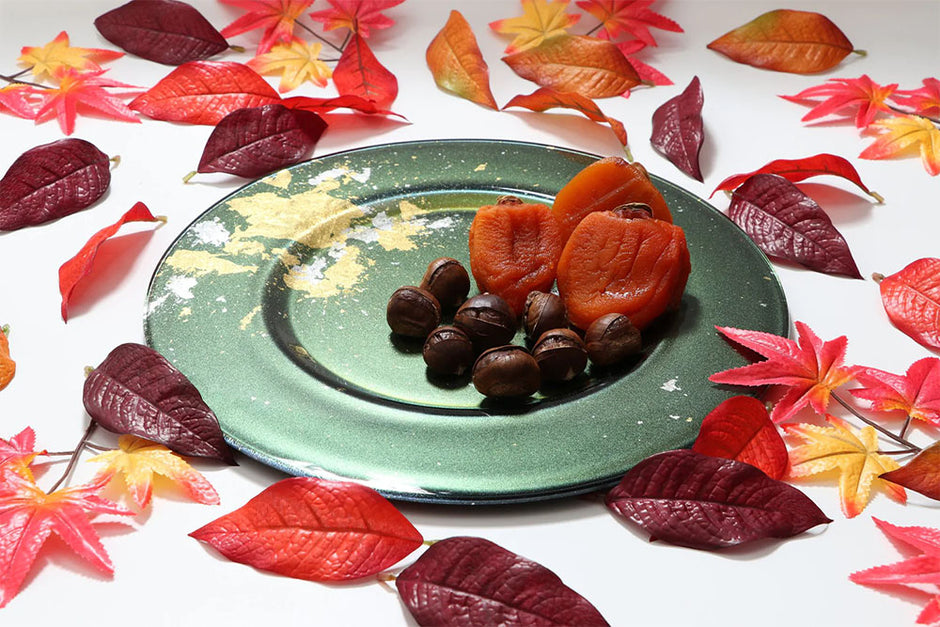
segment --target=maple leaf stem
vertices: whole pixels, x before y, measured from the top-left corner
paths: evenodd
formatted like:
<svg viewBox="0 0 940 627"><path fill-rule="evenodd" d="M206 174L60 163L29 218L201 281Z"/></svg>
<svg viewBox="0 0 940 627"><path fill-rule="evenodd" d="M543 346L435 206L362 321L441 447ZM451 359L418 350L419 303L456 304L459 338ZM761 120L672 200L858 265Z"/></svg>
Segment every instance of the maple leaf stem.
<svg viewBox="0 0 940 627"><path fill-rule="evenodd" d="M912 449L899 449L901 450L887 451L881 450L877 451L878 454L891 456L892 455L905 455L912 454L918 452L918 450Z"/></svg>
<svg viewBox="0 0 940 627"><path fill-rule="evenodd" d="M27 70L11 75L6 75L0 74L0 79L12 84L17 84L30 86L47 90L53 89L51 87L41 84L29 81L20 80L18 77L23 75Z"/></svg>
<svg viewBox="0 0 940 627"><path fill-rule="evenodd" d="M296 22L300 27L319 40L324 43L331 47L338 52L342 54L343 48L335 44L322 36L306 25L300 22ZM347 39L348 42L348 36Z"/></svg>
<svg viewBox="0 0 940 627"><path fill-rule="evenodd" d="M903 437L899 436L863 415L836 393L832 391L831 396L857 418L889 438L902 445L909 448L911 452L918 452L922 449L916 446Z"/></svg>
<svg viewBox="0 0 940 627"><path fill-rule="evenodd" d="M53 485L47 493L52 493L69 477L75 466L82 452L86 446L88 440L94 431L97 423L93 420L91 420L81 440L73 452L66 468L62 475Z"/></svg>
<svg viewBox="0 0 940 627"><path fill-rule="evenodd" d="M603 26L603 23L599 23L585 33L584 36L590 36L597 31Z"/></svg>
<svg viewBox="0 0 940 627"><path fill-rule="evenodd" d="M900 436L905 437L908 430L912 422L912 416L908 415L900 431Z"/></svg>
<svg viewBox="0 0 940 627"><path fill-rule="evenodd" d="M911 110L907 110L893 105L887 104L888 108L893 111L900 114L910 116L914 116L922 118L927 120L940 127L940 119L924 115Z"/></svg>

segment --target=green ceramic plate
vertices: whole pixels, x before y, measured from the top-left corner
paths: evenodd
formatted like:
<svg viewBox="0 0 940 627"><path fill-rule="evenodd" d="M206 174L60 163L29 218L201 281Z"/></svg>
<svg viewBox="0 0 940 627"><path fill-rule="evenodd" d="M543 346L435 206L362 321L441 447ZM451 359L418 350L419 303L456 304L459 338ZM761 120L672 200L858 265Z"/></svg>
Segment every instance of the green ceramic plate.
<svg viewBox="0 0 940 627"><path fill-rule="evenodd" d="M549 146L515 142L458 140L389 144L320 157L249 184L214 205L185 230L160 262L150 285L146 340L191 379L217 414L229 443L249 456L292 474L358 480L395 499L464 503L525 501L575 494L611 485L636 462L655 452L690 445L706 412L736 392L708 383L709 374L747 362L713 330L717 324L786 334L789 322L784 296L767 259L736 226L705 202L663 180L654 178L687 236L693 268L680 310L660 322L647 336L644 357L613 372L590 371L563 389L548 390L522 403L507 405L484 400L467 381L440 381L427 376L418 345L391 337L383 315L388 297L399 286L419 283L429 261L442 255L468 260L467 233L476 208L506 193L545 203L574 175L598 156Z"/></svg>

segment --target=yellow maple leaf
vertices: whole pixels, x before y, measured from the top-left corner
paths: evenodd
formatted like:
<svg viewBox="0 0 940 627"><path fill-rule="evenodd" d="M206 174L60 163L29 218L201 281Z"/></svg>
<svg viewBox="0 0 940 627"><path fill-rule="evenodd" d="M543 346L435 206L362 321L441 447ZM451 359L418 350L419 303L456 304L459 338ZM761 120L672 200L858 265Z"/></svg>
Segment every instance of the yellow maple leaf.
<svg viewBox="0 0 940 627"><path fill-rule="evenodd" d="M332 70L325 62L318 60L323 45L319 43L308 43L300 39L294 39L291 43L274 45L269 52L257 56L248 62L249 67L264 75L281 75L279 91L283 93L295 89L308 80L322 87L326 86L328 80L332 75Z"/></svg>
<svg viewBox="0 0 940 627"><path fill-rule="evenodd" d="M145 508L151 499L154 474L162 475L181 487L194 501L205 504L219 504L218 494L205 478L177 455L162 445L132 435L122 435L119 439L119 449L107 451L92 458L88 461L106 464L96 477L122 475L128 491L135 503L141 508Z"/></svg>
<svg viewBox="0 0 940 627"><path fill-rule="evenodd" d="M785 432L800 439L802 443L790 450L790 477L794 478L810 476L834 470L839 472L840 499L843 512L850 518L859 514L870 501L872 488L881 488L891 498L903 504L906 500L906 492L902 487L878 478L881 474L901 467L894 459L878 453L877 432L870 426L863 427L858 433L845 421L830 415L826 420L833 426L826 427L803 423L784 425Z"/></svg>
<svg viewBox="0 0 940 627"><path fill-rule="evenodd" d="M567 14L565 12L570 0L522 0L523 16L499 20L489 23L491 29L501 34L513 34L517 36L504 51L508 54L535 47L547 39L564 33L580 19L580 14Z"/></svg>
<svg viewBox="0 0 940 627"><path fill-rule="evenodd" d="M919 151L924 167L932 177L940 174L940 129L929 119L914 115L903 115L874 122L868 129L881 134L858 156L865 159L882 159Z"/></svg>
<svg viewBox="0 0 940 627"><path fill-rule="evenodd" d="M21 50L21 56L17 59L21 65L28 66L37 80L41 80L45 77L52 78L58 69L71 68L80 71L97 71L102 69L98 62L107 62L121 57L125 53L104 49L71 47L67 31L62 31L53 40L41 47L24 46Z"/></svg>

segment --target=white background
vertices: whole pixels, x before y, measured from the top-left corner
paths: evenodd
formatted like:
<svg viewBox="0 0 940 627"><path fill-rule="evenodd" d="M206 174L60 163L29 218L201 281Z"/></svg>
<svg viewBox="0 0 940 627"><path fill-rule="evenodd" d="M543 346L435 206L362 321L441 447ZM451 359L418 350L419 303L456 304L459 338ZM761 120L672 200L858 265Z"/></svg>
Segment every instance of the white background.
<svg viewBox="0 0 940 627"><path fill-rule="evenodd" d="M652 7L685 27L683 35L653 30L660 46L637 55L669 76L676 85L636 90L632 97L601 100L602 110L626 124L633 156L652 171L705 198L726 175L755 169L768 161L828 152L850 158L867 184L886 198L878 206L848 183L829 177L802 186L827 210L852 249L865 280L849 280L778 265L793 319L808 322L823 339L848 335L848 361L902 373L912 361L933 354L896 330L885 317L871 273L891 274L919 257L940 257L940 180L927 174L917 158L871 162L855 158L868 143L850 123L801 124L806 109L778 98L830 79L869 75L874 81L914 89L940 68L940 2L865 1L787 2L786 8L814 9L829 16L868 57L851 56L835 69L815 77L775 73L739 65L705 48L708 41L780 4L773 2L665 1ZM599 503L576 499L521 506L485 508L400 504L400 508L428 540L456 535L480 535L552 569L616 625L912 625L928 595L887 593L849 583L851 571L900 559L901 553L873 526L871 515L902 525L938 526L937 505L915 494L905 508L878 494L862 515L848 521L839 510L837 488L833 482L800 485L835 522L795 539L713 554L655 543L614 519ZM141 340L147 281L163 251L191 220L244 181L218 175L202 175L186 186L180 179L196 165L211 128L144 120L140 125L80 117L74 134L121 158L107 195L89 210L43 226L0 235L0 323L9 323L18 376L0 395L0 437L9 438L28 425L36 430L39 448L62 451L75 445L88 421L80 402L84 365L97 365L116 344ZM220 493L223 505L214 508L187 502L171 490L159 487L151 507L133 520L95 524L115 565L114 578L102 577L53 538L42 551L21 592L0 614L0 624L272 625L413 624L395 593L373 582L326 586L272 575L226 561L186 534L241 504L283 475L242 457L238 468L196 463ZM398 23L369 40L379 58L399 78L400 95L393 108L411 123L375 118L330 128L316 147L316 155L380 143L432 138L469 137L534 141L610 155L620 149L610 130L571 113L495 112L439 91L425 66L424 51L453 8L460 8L474 30L490 70L493 91L499 104L536 87L514 75L500 59L507 40L487 29L488 22L521 13L515 0L454 2L410 0L388 12ZM118 2L0 0L0 73L13 73L21 45L41 46L66 29L77 47L112 47L94 29L92 20ZM133 258L102 251L92 286L81 290L67 326L60 318L56 270L98 229L113 222L139 199L170 220L162 229L128 226L123 233L140 232L140 254ZM701 78L705 99L704 185L689 179L652 150L648 141L652 110L684 88L695 74ZM55 121L41 125L0 114L0 172L28 148L63 137ZM130 56L110 64L110 78L149 88L172 69ZM194 3L219 30L238 16L237 10L206 0ZM72 484L89 478L96 467L82 464ZM51 483L63 468L56 464L40 481ZM111 446L116 440L99 430L94 441ZM257 34L232 39L253 49ZM309 85L294 93L332 95ZM251 55L228 53L222 59L246 61ZM728 200L719 193L712 202L723 210ZM577 33L594 23L586 16Z"/></svg>

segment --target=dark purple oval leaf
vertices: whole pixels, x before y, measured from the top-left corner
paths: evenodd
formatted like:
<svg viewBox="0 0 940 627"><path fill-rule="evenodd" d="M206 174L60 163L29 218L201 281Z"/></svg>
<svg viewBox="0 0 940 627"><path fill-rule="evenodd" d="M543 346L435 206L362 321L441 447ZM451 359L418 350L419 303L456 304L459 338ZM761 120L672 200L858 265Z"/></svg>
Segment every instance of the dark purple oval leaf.
<svg viewBox="0 0 940 627"><path fill-rule="evenodd" d="M675 450L654 455L640 462L627 473L619 484L608 493L606 503L613 512L641 526L655 539L678 545L701 549L718 549L766 538L787 538L798 534L817 525L831 522L807 496L793 486L770 478L757 468L743 462L707 456L687 450Z"/></svg>
<svg viewBox="0 0 940 627"><path fill-rule="evenodd" d="M432 544L420 558L397 577L396 586L403 601L419 625L608 625L594 606L567 586L551 571L541 565L517 555L485 539L470 537L453 537Z"/></svg>
<svg viewBox="0 0 940 627"><path fill-rule="evenodd" d="M770 174L755 174L734 191L728 213L729 217L750 236L753 241L768 255L797 263L815 271L854 278L862 278L846 242L823 209L788 180L778 175Z"/></svg>
<svg viewBox="0 0 940 627"><path fill-rule="evenodd" d="M149 347L140 344L126 343L114 348L101 364L88 375L84 384L83 401L86 411L99 425L115 433L135 435L161 444L183 455L217 459L229 463L234 463L233 453L224 440L217 418L191 382L164 357Z"/></svg>
<svg viewBox="0 0 940 627"><path fill-rule="evenodd" d="M280 104L272 104L259 107L239 109L229 114L218 123L208 140L198 167L199 172L222 172L249 178L257 177L299 162L309 155L327 126L324 120L316 113L298 109L290 109Z"/></svg>
<svg viewBox="0 0 940 627"><path fill-rule="evenodd" d="M172 0L133 0L94 19L94 24L103 37L115 45L130 53L149 60L168 65L178 65L190 61L207 59L228 49L227 41L206 19L198 10L188 4Z"/></svg>
<svg viewBox="0 0 940 627"><path fill-rule="evenodd" d="M32 148L17 158L0 181L0 231L10 231L51 221L76 212L89 206L99 199L107 190L111 179L109 158L91 143L81 139L67 138Z"/></svg>
<svg viewBox="0 0 940 627"><path fill-rule="evenodd" d="M677 96L667 101L653 113L651 143L656 150L662 154L680 170L699 181L703 181L699 161L699 154L704 140L704 131L701 113L704 100L699 78L695 76L685 90Z"/></svg>

